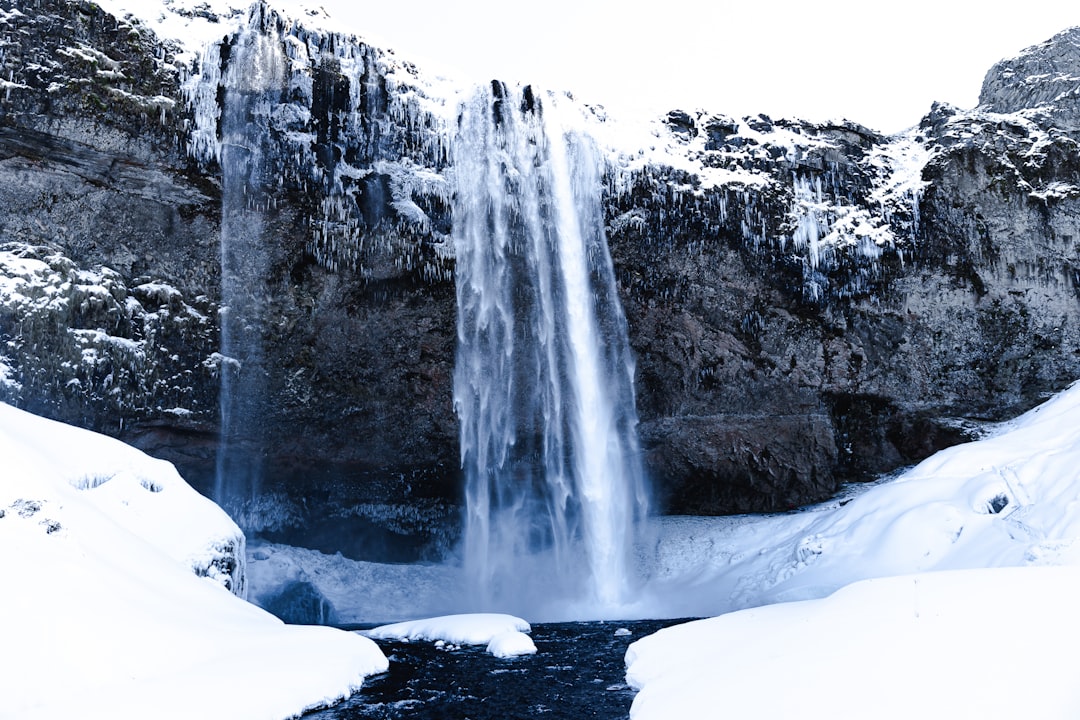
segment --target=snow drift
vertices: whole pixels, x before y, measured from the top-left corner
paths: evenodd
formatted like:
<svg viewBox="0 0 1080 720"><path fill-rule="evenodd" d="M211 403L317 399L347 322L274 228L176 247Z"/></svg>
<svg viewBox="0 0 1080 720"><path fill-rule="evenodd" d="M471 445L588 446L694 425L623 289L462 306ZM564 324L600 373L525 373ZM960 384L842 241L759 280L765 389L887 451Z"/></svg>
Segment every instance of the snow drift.
<svg viewBox="0 0 1080 720"><path fill-rule="evenodd" d="M221 510L188 487L169 464L151 459L118 441L49 421L0 403L0 453L4 458L0 496L0 561L4 569L4 587L0 597L0 633L6 658L0 716L24 718L243 718L284 718L349 695L369 675L387 670L387 660L370 639L328 628L288 626L225 589L242 590L243 535Z"/></svg>
<svg viewBox="0 0 1080 720"><path fill-rule="evenodd" d="M733 716L831 718L878 717L1076 717L1080 712L1080 696L1071 667L1060 660L1060 650L1080 640L1080 624L1074 608L1080 573L1080 383L1023 416L1000 426L990 437L938 453L911 470L860 495L795 514L762 519L738 518L720 526L676 520L667 538L668 599L677 586L698 604L712 603L713 613L773 603L663 630L630 646L626 656L628 683L640 690L631 712L634 719L715 717L717 704ZM696 544L709 546L707 568L694 568L687 550ZM784 678L784 692L776 692L777 677Z"/></svg>

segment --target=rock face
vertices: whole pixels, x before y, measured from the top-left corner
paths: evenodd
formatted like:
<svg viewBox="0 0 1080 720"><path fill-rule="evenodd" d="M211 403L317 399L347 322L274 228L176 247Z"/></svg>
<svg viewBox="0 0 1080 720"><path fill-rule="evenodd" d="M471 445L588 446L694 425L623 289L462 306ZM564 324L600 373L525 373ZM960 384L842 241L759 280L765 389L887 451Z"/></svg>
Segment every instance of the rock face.
<svg viewBox="0 0 1080 720"><path fill-rule="evenodd" d="M263 467L263 493L243 511L249 529L360 558L408 559L440 552L454 537L460 483L452 392L456 310L451 233L455 98L408 64L350 37L310 30L258 4L241 18L220 18L222 40L192 60L137 21L114 18L89 2L0 2L0 401L115 435L177 463L185 477L209 493L218 449L221 373L244 374L244 365L221 354L223 199L239 187L247 216L259 218L262 256L243 324L262 350L256 397L235 444ZM588 127L609 155L603 191L609 240L636 359L641 441L662 508L669 512L718 513L783 509L827 497L841 484L906 465L969 436L975 424L1017 414L1080 376L1080 180L1077 30L1071 30L991 69L975 111L936 106L910 133L889 138L854 124L827 125L672 112L640 147L605 146L606 117L592 111ZM266 172L234 182L223 167L230 94L249 93L243 123ZM269 64L256 94L240 76L254 51Z"/></svg>
<svg viewBox="0 0 1080 720"><path fill-rule="evenodd" d="M175 61L176 46L162 45L144 26L111 17L92 4L57 2L0 5L5 84L0 90L0 260L6 280L0 295L0 361L3 398L35 412L107 432L175 462L194 485L211 493L219 433L219 375L237 368L220 351L222 188L219 127L236 31L188 68ZM252 288L258 313L249 319L266 350L266 373L240 445L264 466L264 500L244 509L247 525L273 532L300 523L315 537L327 515L353 524L351 546L398 546L398 535L432 525L437 538L456 500L456 427L450 398L455 312L453 283L439 250L450 223L443 180L402 170L446 162L438 136L424 125L423 112L407 105L409 89L396 84L380 52L351 40L340 57L327 48L342 38L308 33L259 7L243 23L308 56L311 64L281 79L287 90L272 116L261 115L264 154L278 169L272 207L264 208L265 265L262 280Z"/></svg>
<svg viewBox="0 0 1080 720"><path fill-rule="evenodd" d="M752 137L778 157L765 167L766 179L750 190L729 184L667 197L649 190L649 183L677 187L671 176L640 174L629 194L617 199L611 241L616 263L624 273L625 303L638 356L642 430L656 476L666 478L667 508L685 512L775 509L810 501L836 489L836 484L911 463L966 437L966 420L994 420L1009 416L1074 379L1077 367L1077 146L1072 136L1054 126L1044 108L1007 114L936 107L907 138L883 138L861 128L771 123L762 117L748 122L680 120L681 125L706 136L704 164L715 166L738 159L744 169ZM778 154L784 129L798 131L795 148ZM904 164L915 160L915 179L903 180ZM914 192L897 192L907 181Z"/></svg>
<svg viewBox="0 0 1080 720"><path fill-rule="evenodd" d="M1076 132L1080 127L1080 27L1074 27L1059 34L1044 43L1027 49L1015 57L1000 61L986 74L979 98L980 106L997 113L1012 113L1039 109L1057 127L1068 132Z"/></svg>

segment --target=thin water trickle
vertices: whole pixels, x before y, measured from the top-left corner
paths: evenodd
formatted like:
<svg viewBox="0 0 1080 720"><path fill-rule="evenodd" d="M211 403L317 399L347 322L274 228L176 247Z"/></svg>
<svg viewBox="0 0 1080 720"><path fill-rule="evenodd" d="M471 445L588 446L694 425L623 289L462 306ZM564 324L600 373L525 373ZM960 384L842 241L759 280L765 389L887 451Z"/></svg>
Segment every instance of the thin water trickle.
<svg viewBox="0 0 1080 720"><path fill-rule="evenodd" d="M220 246L222 310L220 314L221 349L219 362L221 439L218 450L214 499L244 526L244 508L259 492L262 472L258 425L264 393L264 355L261 331L268 258L263 240L264 214L268 172L262 146L266 137L266 121L279 98L286 68L280 42L266 35L262 9L256 8L228 51L228 67L223 78L225 93L221 116L220 162L222 175L222 210Z"/></svg>
<svg viewBox="0 0 1080 720"><path fill-rule="evenodd" d="M576 608L585 613L626 603L632 582L630 557L638 525L648 508L637 440L632 361L606 240L600 196L599 160L589 140L566 125L554 96L537 97L530 88L510 88L496 81L463 105L454 147L454 238L457 257L458 343L454 401L461 423L461 457L466 480L465 565L480 607L532 612Z"/></svg>

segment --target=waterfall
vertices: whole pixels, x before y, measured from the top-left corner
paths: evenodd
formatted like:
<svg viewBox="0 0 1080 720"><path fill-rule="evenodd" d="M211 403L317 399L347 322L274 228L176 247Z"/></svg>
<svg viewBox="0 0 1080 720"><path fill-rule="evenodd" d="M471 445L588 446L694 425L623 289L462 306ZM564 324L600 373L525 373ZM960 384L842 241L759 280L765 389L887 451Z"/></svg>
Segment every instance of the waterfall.
<svg viewBox="0 0 1080 720"><path fill-rule="evenodd" d="M589 139L561 124L558 99L494 82L462 106L454 149L455 196L453 233L457 260L458 342L453 397L461 426L461 458L466 484L464 563L476 604L489 608L531 609L548 600L569 612L614 608L626 602L633 578L631 559L637 525L647 511L647 496L637 442L632 360L606 239L600 197L599 160Z"/></svg>
<svg viewBox="0 0 1080 720"><path fill-rule="evenodd" d="M267 178L269 172L262 145L266 142L269 117L278 100L284 80L285 64L279 40L264 27L273 20L262 6L255 6L247 24L230 45L221 46L221 61L228 66L223 78L224 96L220 121L221 137L222 207L220 249L221 269L221 350L219 360L221 441L218 449L214 499L244 527L245 511L258 494L262 472L262 447L258 425L265 399L265 376L262 330L268 295L266 280L269 261L263 235L268 205Z"/></svg>

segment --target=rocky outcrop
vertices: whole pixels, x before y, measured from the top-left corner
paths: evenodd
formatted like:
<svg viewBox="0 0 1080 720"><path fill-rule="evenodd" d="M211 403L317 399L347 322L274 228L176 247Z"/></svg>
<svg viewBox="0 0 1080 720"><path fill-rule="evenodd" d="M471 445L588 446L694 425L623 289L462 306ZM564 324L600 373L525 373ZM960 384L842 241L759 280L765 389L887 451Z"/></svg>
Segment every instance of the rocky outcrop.
<svg viewBox="0 0 1080 720"><path fill-rule="evenodd" d="M1080 344L1076 289L1076 144L1042 109L1005 114L937 107L907 137L885 138L861 128L687 117L669 119L685 136L707 135L705 164L755 172L744 180L672 193L665 199L647 186L680 187L671 177L639 175L631 192L618 200L610 243L626 289L624 300L638 357L642 431L656 475L675 480L665 488L668 509L694 513L705 507L754 511L800 504L835 490L837 483L891 470L968 437L978 421L1003 419L1074 380ZM753 153L774 158L756 165ZM816 236L817 249L799 237Z"/></svg>
<svg viewBox="0 0 1080 720"><path fill-rule="evenodd" d="M980 92L979 103L982 108L997 113L1012 113L1039 110L1051 125L1070 133L1080 131L1080 27L1075 27L1064 31L1043 43L1029 48L1012 58L1005 59L994 65L987 74Z"/></svg>
<svg viewBox="0 0 1080 720"><path fill-rule="evenodd" d="M213 180L192 173L180 140L183 124L177 71L156 39L89 3L0 3L0 37L4 82L0 107L0 259L5 280L0 295L0 361L6 369L5 398L38 413L112 434L128 432L132 424L159 424L196 437L209 432L198 420L213 417L217 403L210 357L216 345L215 286L218 273L216 223L219 211Z"/></svg>
<svg viewBox="0 0 1080 720"><path fill-rule="evenodd" d="M221 354L221 111L236 34L187 66L176 60L177 46L160 43L141 23L113 18L92 4L55 1L29 6L0 3L4 47L0 115L0 258L8 280L0 292L0 376L3 398L42 414L113 434L174 462L197 487L210 494L218 445L221 372L235 372L236 364ZM264 467L264 500L244 509L252 525L273 532L297 523L316 526L324 516L351 521L358 545L384 545L402 533L445 522L456 494L456 430L449 389L453 361L454 299L452 276L442 267L449 212L442 177L418 171L447 160L421 110L405 108L409 91L387 75L409 70L383 60L381 51L329 34L310 33L259 7L247 22L311 61L284 80L291 84L272 116L261 116L264 152L280 172L261 219L266 245L260 282L250 290L260 301L251 320L267 357L254 420L248 422L239 445Z"/></svg>
<svg viewBox="0 0 1080 720"><path fill-rule="evenodd" d="M456 309L450 220L456 99L412 66L355 38L311 30L258 4L242 18L220 19L223 40L195 57L154 37L144 23L111 17L91 3L39 0L32 6L0 0L0 347L0 398L46 415L108 432L176 462L191 481L209 493L219 438L221 373L243 373L243 366L221 353L223 199L238 188L245 200L236 217L258 219L260 263L241 326L262 353L254 409L234 441L263 467L263 493L246 509L248 525L287 542L303 527L309 546L404 559L438 552L452 540L460 488L452 392ZM1080 172L1073 77L1080 75L1072 30L991 69L975 110L936 106L911 132L890 138L859 126L672 112L638 148L605 141L611 120L594 110L587 127L610 158L603 188L609 240L637 364L637 397L646 462L666 511L698 513L779 510L827 497L842 483L893 469L968 437L980 423L1015 415L1080 376L1079 252ZM222 152L230 142L260 155L264 176L229 177ZM241 144L228 130L228 93L249 93L242 126L253 134ZM268 63L257 94L235 75L253 52Z"/></svg>

